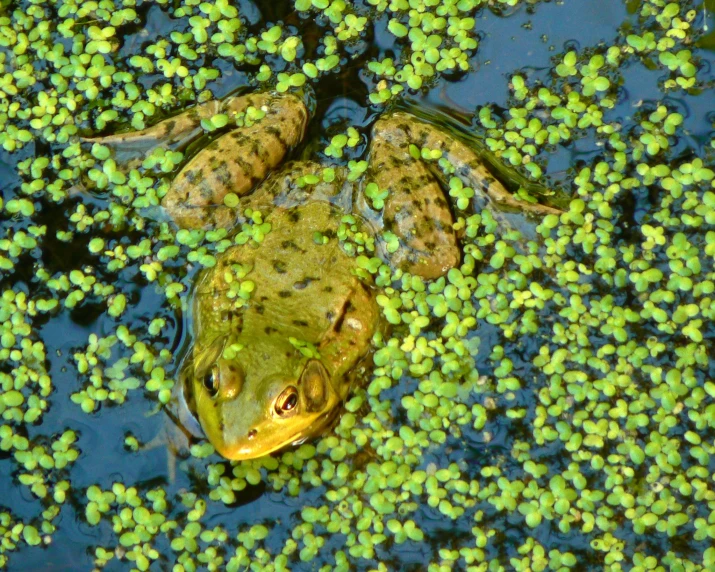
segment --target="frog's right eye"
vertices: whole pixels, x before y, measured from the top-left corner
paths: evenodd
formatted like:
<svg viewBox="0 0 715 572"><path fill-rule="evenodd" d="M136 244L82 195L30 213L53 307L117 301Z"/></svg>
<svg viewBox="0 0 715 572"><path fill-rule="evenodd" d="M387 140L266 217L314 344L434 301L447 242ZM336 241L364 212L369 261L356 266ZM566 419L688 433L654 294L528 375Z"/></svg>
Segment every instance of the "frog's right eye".
<svg viewBox="0 0 715 572"><path fill-rule="evenodd" d="M202 382L204 387L208 392L213 399L218 394L220 382L220 373L218 367L214 367L206 373L203 378Z"/></svg>

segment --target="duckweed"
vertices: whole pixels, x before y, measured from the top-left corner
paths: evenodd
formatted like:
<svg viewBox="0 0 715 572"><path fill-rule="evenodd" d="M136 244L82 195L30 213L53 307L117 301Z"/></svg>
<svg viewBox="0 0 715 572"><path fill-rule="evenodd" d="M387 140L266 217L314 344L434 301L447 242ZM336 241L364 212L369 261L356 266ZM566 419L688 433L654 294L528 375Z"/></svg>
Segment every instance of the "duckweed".
<svg viewBox="0 0 715 572"><path fill-rule="evenodd" d="M122 168L117 149L80 142L79 135L143 128L177 109L208 100L237 72L252 87L315 90L356 68L367 102L376 108L474 74L486 3L478 0L296 0L280 21L260 21L239 2L159 2L148 10L130 0L52 3L16 2L0 16L0 142L18 180L0 200L4 227L0 242L0 461L11 499L0 501L0 567L17 566L18 548L53 545L65 525L57 516L79 511L83 525L102 531L86 564L100 570L114 561L135 570L157 569L170 561L175 570L350 569L413 565L430 570L566 570L590 565L610 568L707 570L715 567L713 473L715 416L711 358L715 281L715 190L711 135L696 135L682 99L708 96L710 59L699 44L709 20L699 5L655 0L630 3L622 32L602 44L556 49L545 74L515 69L508 77L509 99L474 109L473 133L494 157L530 183L552 184L555 157L581 144L588 150L562 174L563 212L529 226L480 208L478 195L437 151L413 145L410 153L445 175L464 249L460 265L432 283L388 267L378 258L374 241L351 215L344 218L337 239L358 261L359 275L382 289L377 301L389 328L374 337L373 368L353 392L335 429L318 440L260 459L233 464L218 458L209 443L194 442L180 472L181 488L106 475L94 465L90 425L141 407L143 391L151 404L169 404L177 376L176 324L197 268L211 267L226 248L260 242L271 229L260 212L242 212L236 232L174 229L157 207L185 153L161 147ZM382 210L387 194L369 180L365 126L342 124L327 129L321 149L326 168L302 182L332 181L343 164L349 181L360 181L372 208ZM656 100L627 101L631 70L654 70L660 94ZM209 138L234 124L249 126L262 119L263 110L250 109L238 117L218 115L201 123ZM237 309L250 302L252 284L237 264L226 275ZM134 461L145 457L141 426L114 436ZM146 37L133 30L157 14L172 21L171 31ZM290 341L308 357L318 357L318 349L297 338ZM506 14L519 0L498 0L488 8ZM45 346L57 330L69 338L61 348ZM373 31L392 48L367 50ZM520 183L519 196L534 201L533 185ZM240 198L229 193L224 206L239 210ZM310 19L316 35L303 35L300 24ZM397 236L383 234L387 250L396 248ZM53 409L72 412L58 423ZM16 510L16 490L28 503ZM260 495L260 503L239 509Z"/></svg>

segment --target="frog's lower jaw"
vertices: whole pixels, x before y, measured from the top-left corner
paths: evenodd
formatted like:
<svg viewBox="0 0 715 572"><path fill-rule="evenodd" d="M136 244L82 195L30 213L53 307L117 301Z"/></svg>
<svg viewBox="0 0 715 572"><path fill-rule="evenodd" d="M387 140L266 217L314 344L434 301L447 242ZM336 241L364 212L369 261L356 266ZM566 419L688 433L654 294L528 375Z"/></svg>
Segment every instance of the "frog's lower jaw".
<svg viewBox="0 0 715 572"><path fill-rule="evenodd" d="M339 402L336 402L335 406L326 411L313 421L309 429L291 437L282 442L277 442L270 445L264 442L257 446L257 443L250 442L239 444L235 444L228 449L225 445L220 448L214 443L214 446L219 454L227 459L235 461L248 460L265 456L292 446L297 446L324 432L327 427L331 426L340 411ZM256 435L248 441L261 441L257 432Z"/></svg>

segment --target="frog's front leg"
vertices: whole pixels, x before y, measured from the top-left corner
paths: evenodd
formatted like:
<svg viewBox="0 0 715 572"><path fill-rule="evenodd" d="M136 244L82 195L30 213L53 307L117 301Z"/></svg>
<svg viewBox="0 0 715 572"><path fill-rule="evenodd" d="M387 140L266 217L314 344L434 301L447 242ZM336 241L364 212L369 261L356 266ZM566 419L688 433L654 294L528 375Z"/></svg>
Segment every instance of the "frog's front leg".
<svg viewBox="0 0 715 572"><path fill-rule="evenodd" d="M416 160L411 156L409 148L411 141L393 116L381 119L374 125L370 153L371 181L377 184L380 189L387 191L383 214L383 230L394 233L400 241L399 249L388 255L391 265L428 279L437 278L459 263L460 253L453 227L453 218L446 199L438 182L422 161Z"/></svg>

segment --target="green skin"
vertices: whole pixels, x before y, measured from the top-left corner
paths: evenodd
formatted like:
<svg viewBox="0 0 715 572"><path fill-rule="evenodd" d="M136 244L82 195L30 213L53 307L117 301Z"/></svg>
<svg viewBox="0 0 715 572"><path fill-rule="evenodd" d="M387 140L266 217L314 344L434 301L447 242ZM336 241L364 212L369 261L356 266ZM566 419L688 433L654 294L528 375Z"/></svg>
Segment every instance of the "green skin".
<svg viewBox="0 0 715 572"><path fill-rule="evenodd" d="M356 277L356 259L344 253L335 237L343 215L350 214L360 221L362 230L374 236L377 252L390 266L429 279L437 278L459 263L460 252L440 173L410 154L410 145L440 150L464 182L474 189L479 205L494 212L509 210L539 215L561 212L549 207L524 203L514 198L485 168L473 150L444 132L405 113L395 113L377 120L372 132L368 179L389 192L381 210L375 210L363 194L365 181L348 182L343 168L331 183L322 182L322 165L310 162L292 162L271 174L303 136L309 115L302 101L294 96L262 93L210 102L140 132L110 136L100 141L121 151L155 146L182 147L201 134L200 120L224 112L231 117L251 107L267 112L254 125L232 129L195 154L174 180L162 204L179 226L186 228L233 228L246 208L260 211L272 228L260 244L235 246L217 256L217 266L202 271L193 294L193 350L184 372L185 401L219 454L234 460L257 458L322 432L337 412L380 324L375 287ZM255 286L247 305L239 309L228 295L233 265L248 271L241 281L250 280ZM398 236L398 250L389 253L381 234L387 230ZM301 188L295 182L307 174L318 174L321 182ZM318 352L306 357L289 338L308 344ZM228 192L241 197L236 209L223 205ZM330 240L318 245L313 237L317 230ZM241 345L241 351L224 353L227 347Z"/></svg>

